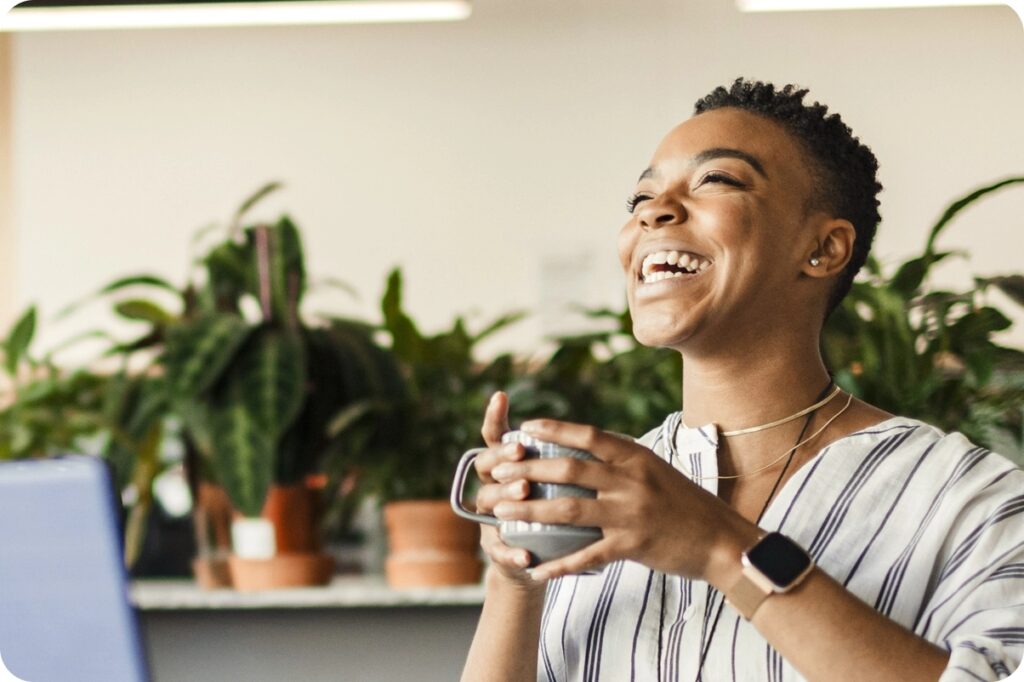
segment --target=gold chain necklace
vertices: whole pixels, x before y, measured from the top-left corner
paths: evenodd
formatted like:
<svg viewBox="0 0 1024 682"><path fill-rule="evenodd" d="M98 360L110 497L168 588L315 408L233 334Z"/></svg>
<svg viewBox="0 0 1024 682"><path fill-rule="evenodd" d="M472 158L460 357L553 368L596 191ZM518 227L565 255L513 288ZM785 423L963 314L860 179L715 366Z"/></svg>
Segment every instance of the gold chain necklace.
<svg viewBox="0 0 1024 682"><path fill-rule="evenodd" d="M779 426L799 418L824 406L830 402L834 397L840 393L841 388L836 386L835 390L830 393L827 397L796 413L778 420L769 423L737 430L729 431L724 431L719 434L723 437L730 437L749 434L765 430ZM689 429L685 422L681 420L682 427Z"/></svg>
<svg viewBox="0 0 1024 682"><path fill-rule="evenodd" d="M794 445L773 461L755 470L734 475L723 475L704 477L700 476L696 476L691 472L687 470L680 459L680 467L687 476L697 481L710 480L729 480L751 475L767 470L804 445L812 441L848 409L854 396L850 393L846 403L835 415L830 418L816 431L810 436ZM837 393L833 392L829 399Z"/></svg>

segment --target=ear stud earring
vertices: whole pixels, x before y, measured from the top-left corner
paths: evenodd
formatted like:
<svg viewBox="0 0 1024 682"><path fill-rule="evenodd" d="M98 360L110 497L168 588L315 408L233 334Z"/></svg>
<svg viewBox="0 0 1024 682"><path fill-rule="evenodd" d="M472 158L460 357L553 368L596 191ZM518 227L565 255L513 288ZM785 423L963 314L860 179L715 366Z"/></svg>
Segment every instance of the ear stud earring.
<svg viewBox="0 0 1024 682"><path fill-rule="evenodd" d="M810 264L814 267L815 267L819 266L821 262L819 258L816 257L812 257L809 261Z"/></svg>

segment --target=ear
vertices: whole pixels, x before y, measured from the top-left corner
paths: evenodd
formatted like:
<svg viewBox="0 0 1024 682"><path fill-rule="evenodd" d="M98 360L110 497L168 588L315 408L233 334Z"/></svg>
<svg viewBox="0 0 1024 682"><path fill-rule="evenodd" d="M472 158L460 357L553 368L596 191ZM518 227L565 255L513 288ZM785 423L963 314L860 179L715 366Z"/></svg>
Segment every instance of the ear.
<svg viewBox="0 0 1024 682"><path fill-rule="evenodd" d="M804 274L814 278L826 278L836 275L844 269L851 258L856 232L852 224L848 220L835 218L822 218L813 226L813 240L809 245L801 267ZM812 259L816 259L818 265L812 265Z"/></svg>

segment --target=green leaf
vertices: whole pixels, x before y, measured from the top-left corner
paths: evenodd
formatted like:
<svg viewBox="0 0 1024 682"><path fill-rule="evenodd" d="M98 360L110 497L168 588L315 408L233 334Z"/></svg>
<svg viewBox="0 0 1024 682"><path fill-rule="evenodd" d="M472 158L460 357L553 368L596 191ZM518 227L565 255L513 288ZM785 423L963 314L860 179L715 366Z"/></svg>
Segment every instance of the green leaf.
<svg viewBox="0 0 1024 682"><path fill-rule="evenodd" d="M1012 321L997 309L990 307L983 307L962 317L950 328L949 332L957 348L964 349L989 340L989 336L994 332L1004 330L1012 326Z"/></svg>
<svg viewBox="0 0 1024 682"><path fill-rule="evenodd" d="M141 299L132 299L119 302L114 306L115 312L126 319L147 322L157 326L163 326L173 321L175 317L154 302Z"/></svg>
<svg viewBox="0 0 1024 682"><path fill-rule="evenodd" d="M298 335L264 326L253 334L240 352L232 370L233 378L228 380L241 387L244 405L271 441L275 443L295 419L304 402L306 372L305 349Z"/></svg>
<svg viewBox="0 0 1024 682"><path fill-rule="evenodd" d="M406 314L402 308L402 274L400 268L395 268L389 273L386 290L381 303L385 328L392 336L392 350L398 358L404 362L413 363L418 362L422 359L424 350L424 339L414 323Z"/></svg>
<svg viewBox="0 0 1024 682"><path fill-rule="evenodd" d="M218 481L224 488L238 511L249 517L259 516L272 481L275 455L273 441L245 405L242 387L237 384L229 388L223 402L210 412L210 429L213 463Z"/></svg>
<svg viewBox="0 0 1024 682"><path fill-rule="evenodd" d="M260 188L245 200L241 204L232 218L230 231L232 235L236 235L246 213L261 200L275 191L284 186L280 181L271 181Z"/></svg>
<svg viewBox="0 0 1024 682"><path fill-rule="evenodd" d="M930 267L951 255L964 256L963 252L959 251L955 252L949 251L922 256L906 261L897 271L890 281L888 286L908 296L917 291L928 274Z"/></svg>
<svg viewBox="0 0 1024 682"><path fill-rule="evenodd" d="M506 314L498 318L492 322L483 329L472 336L470 340L474 344L511 325L526 317L528 313L524 311L515 311Z"/></svg>
<svg viewBox="0 0 1024 682"><path fill-rule="evenodd" d="M5 360L6 369L11 376L15 375L18 366L25 354L35 334L37 315L36 306L31 306L15 324L4 343L4 348L6 353Z"/></svg>
<svg viewBox="0 0 1024 682"><path fill-rule="evenodd" d="M178 289L166 280L158 276L147 274L140 274L120 278L108 284L96 292L70 304L64 308L57 314L56 319L62 319L94 300L131 287L148 287L168 291L180 295Z"/></svg>
<svg viewBox="0 0 1024 682"><path fill-rule="evenodd" d="M985 195L1011 185L1024 182L1024 177L1011 177L977 189L951 203L946 209L938 221L932 228L927 239L925 250L925 255L933 255L935 241L948 223L961 211Z"/></svg>
<svg viewBox="0 0 1024 682"><path fill-rule="evenodd" d="M273 226L262 225L247 229L246 235L254 259L255 271L250 290L258 299L264 312L265 321L277 320L282 324L297 327L299 306L305 290L304 259L300 235L296 226L286 215Z"/></svg>
<svg viewBox="0 0 1024 682"><path fill-rule="evenodd" d="M991 285L996 287L1006 295L1018 304L1024 306L1024 275L1019 275L1000 276L978 279L979 283L986 285Z"/></svg>
<svg viewBox="0 0 1024 682"><path fill-rule="evenodd" d="M252 331L251 327L241 318L231 315L211 315L176 326L169 331L163 361L171 391L177 400L192 400L212 386L220 377L225 368Z"/></svg>

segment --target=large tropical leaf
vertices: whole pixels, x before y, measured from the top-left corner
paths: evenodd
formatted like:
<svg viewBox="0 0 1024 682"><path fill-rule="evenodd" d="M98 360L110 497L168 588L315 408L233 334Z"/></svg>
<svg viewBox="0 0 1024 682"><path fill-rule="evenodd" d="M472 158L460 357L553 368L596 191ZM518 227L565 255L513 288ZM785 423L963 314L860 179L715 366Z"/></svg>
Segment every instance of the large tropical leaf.
<svg viewBox="0 0 1024 682"><path fill-rule="evenodd" d="M262 327L252 334L243 347L234 363L228 380L240 387L242 403L274 444L289 427L301 410L305 397L306 363L305 348L298 334L269 327Z"/></svg>
<svg viewBox="0 0 1024 682"><path fill-rule="evenodd" d="M210 430L213 459L220 484L224 487L236 508L243 514L250 517L259 516L273 477L275 453L273 440L246 406L242 386L238 383L228 388L223 398L210 412Z"/></svg>
<svg viewBox="0 0 1024 682"><path fill-rule="evenodd" d="M211 315L175 326L169 331L163 360L170 389L176 400L191 400L211 387L221 376L225 368L253 330L242 318L231 315Z"/></svg>
<svg viewBox="0 0 1024 682"><path fill-rule="evenodd" d="M305 288L304 258L299 231L289 217L283 216L274 226L262 225L247 229L247 240L255 261L254 278L251 285L251 291L260 302L267 320L276 320L279 324L288 325L294 328L298 326L298 310Z"/></svg>

